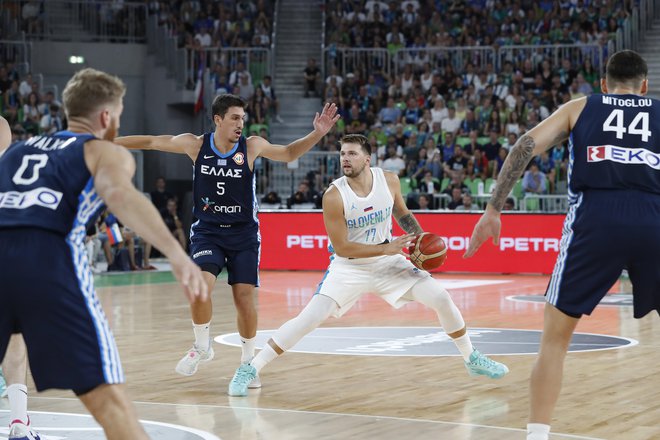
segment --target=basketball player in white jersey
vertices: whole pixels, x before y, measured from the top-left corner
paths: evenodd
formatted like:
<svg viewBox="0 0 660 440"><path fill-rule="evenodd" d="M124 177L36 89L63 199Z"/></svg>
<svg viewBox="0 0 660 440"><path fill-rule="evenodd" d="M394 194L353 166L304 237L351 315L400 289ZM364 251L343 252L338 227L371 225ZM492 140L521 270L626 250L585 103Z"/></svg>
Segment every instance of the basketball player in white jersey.
<svg viewBox="0 0 660 440"><path fill-rule="evenodd" d="M377 294L396 309L411 301L416 301L436 311L444 330L453 340L465 361L465 365L470 375L485 375L491 378L499 378L507 374L508 368L482 354L472 346L463 318L446 290L425 271L418 269L407 259L403 249L409 246L413 237L423 232L418 222L407 208L402 196L398 177L393 173L370 167L371 147L364 136L353 134L342 137L340 155L344 176L334 181L323 197L323 216L333 255L330 265L314 296L299 315L282 326L252 361L239 367L230 383L228 393L232 396L246 396L249 384L265 365L287 350L331 316L340 317L349 310L362 295L369 292ZM407 234L392 241L392 215Z"/></svg>

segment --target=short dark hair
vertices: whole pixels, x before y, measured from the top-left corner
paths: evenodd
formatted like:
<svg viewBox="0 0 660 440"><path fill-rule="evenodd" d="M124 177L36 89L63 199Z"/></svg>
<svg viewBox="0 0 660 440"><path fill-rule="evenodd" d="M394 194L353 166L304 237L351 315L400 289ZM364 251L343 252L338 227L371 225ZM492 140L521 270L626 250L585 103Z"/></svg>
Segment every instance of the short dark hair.
<svg viewBox="0 0 660 440"><path fill-rule="evenodd" d="M353 143L360 144L363 150L366 154L371 155L372 152L371 147L366 136L359 134L347 134L342 137L340 142L341 144L348 143Z"/></svg>
<svg viewBox="0 0 660 440"><path fill-rule="evenodd" d="M247 103L244 99L237 95L229 94L222 94L215 97L212 104L212 116L219 115L223 120L229 108L234 107L240 107L244 109L247 107Z"/></svg>
<svg viewBox="0 0 660 440"><path fill-rule="evenodd" d="M606 80L617 83L629 84L639 86L643 80L648 76L648 67L646 62L637 52L630 50L623 50L613 54L608 61L606 69Z"/></svg>

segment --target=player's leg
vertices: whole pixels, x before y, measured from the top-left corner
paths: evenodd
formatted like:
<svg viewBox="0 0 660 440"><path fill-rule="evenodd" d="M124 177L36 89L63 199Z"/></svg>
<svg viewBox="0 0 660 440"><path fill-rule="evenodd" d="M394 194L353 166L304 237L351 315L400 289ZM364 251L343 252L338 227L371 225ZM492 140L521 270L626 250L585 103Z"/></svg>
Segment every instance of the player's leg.
<svg viewBox="0 0 660 440"><path fill-rule="evenodd" d="M190 376L195 374L199 366L200 362L207 362L213 359L214 353L210 336L210 327L213 309L211 295L208 295L206 299L195 298L190 305L194 338L195 340L192 347L188 351L180 360L176 366L175 371L180 374L186 376ZM203 263L200 266L209 293L213 291L220 269L216 264Z"/></svg>
<svg viewBox="0 0 660 440"><path fill-rule="evenodd" d="M241 341L241 363L247 363L254 357L255 349L255 340L258 322L256 303L256 288L259 284L259 268L260 242L255 229L254 233L247 233L241 238L244 242L242 250L226 250L227 260L228 282L232 288L233 299L237 314L237 327ZM254 383L254 387L260 387L258 381Z"/></svg>
<svg viewBox="0 0 660 440"><path fill-rule="evenodd" d="M528 426L528 440L543 440L547 439L553 411L558 399L562 382L564 361L573 332L580 319L566 315L548 302L545 307L544 318L544 327L539 354L534 366L531 378L530 391L531 397L530 416L529 421L532 426Z"/></svg>
<svg viewBox="0 0 660 440"><path fill-rule="evenodd" d="M315 294L305 308L301 311L299 315L282 325L255 358L248 364L242 364L238 369L229 385L228 394L232 396L246 396L249 383L255 378L263 367L292 347L307 334L316 328L330 316L336 313L338 306L335 300L321 294Z"/></svg>
<svg viewBox="0 0 660 440"><path fill-rule="evenodd" d="M503 364L492 360L474 348L471 341L463 318L448 292L433 278L429 277L419 280L410 290L410 295L412 299L430 308L436 312L445 332L451 337L464 359L466 367L470 375L485 375L491 378L500 378L508 373L508 368Z"/></svg>
<svg viewBox="0 0 660 440"><path fill-rule="evenodd" d="M254 357L255 345L255 340L258 322L258 318L255 301L255 286L251 284L241 283L236 283L231 285L234 303L237 313L237 328L241 339L242 345L241 363L247 363Z"/></svg>
<svg viewBox="0 0 660 440"><path fill-rule="evenodd" d="M38 439L39 435L30 429L30 420L27 411L27 354L25 345L21 334L14 334L11 338L2 364L5 375L7 385L7 394L10 406L10 428L9 439L15 438Z"/></svg>
<svg viewBox="0 0 660 440"><path fill-rule="evenodd" d="M551 418L560 393L564 361L574 329L583 314L590 314L616 281L625 265L629 241L636 241L629 236L628 229L617 226L618 219L614 218L614 213L629 212L625 204L621 207L621 200L607 192L584 193L576 204L570 206L564 225L559 255L546 291L546 306L544 312L544 327L539 354L532 372L530 391L530 416L528 429L528 440L548 440Z"/></svg>
<svg viewBox="0 0 660 440"><path fill-rule="evenodd" d="M210 336L210 327L213 309L211 295L209 294L206 299L195 298L190 306L193 330L195 341L191 349L181 358L174 370L181 375L190 376L196 373L200 362L207 362L213 359L214 353ZM190 252L193 261L200 267L207 286L208 292L212 292L218 276L225 264L225 254L221 248L214 243L213 237L197 231L194 226L191 231Z"/></svg>
<svg viewBox="0 0 660 440"><path fill-rule="evenodd" d="M111 385L105 384L96 387L90 391L77 395L96 420L103 427L107 440L144 439L149 438L137 418L134 408L127 395L124 384L115 384Z"/></svg>

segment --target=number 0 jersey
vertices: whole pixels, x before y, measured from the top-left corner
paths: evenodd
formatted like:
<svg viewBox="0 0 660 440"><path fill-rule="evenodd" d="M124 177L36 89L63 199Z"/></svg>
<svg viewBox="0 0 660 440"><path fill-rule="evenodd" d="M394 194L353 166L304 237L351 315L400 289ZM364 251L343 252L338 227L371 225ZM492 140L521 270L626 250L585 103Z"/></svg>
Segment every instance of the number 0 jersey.
<svg viewBox="0 0 660 440"><path fill-rule="evenodd" d="M570 156L569 179L569 187L572 197L585 190L592 189L631 189L660 194L660 100L636 95L616 95L606 94L590 96L571 133L569 145Z"/></svg>
<svg viewBox="0 0 660 440"><path fill-rule="evenodd" d="M257 223L258 204L255 193L256 189L256 182L254 174L248 163L246 138L242 135L229 153L223 154L214 146L213 132L204 134L203 142L194 165L193 198L194 196L194 216L206 224L222 227L229 227Z"/></svg>
<svg viewBox="0 0 660 440"><path fill-rule="evenodd" d="M84 144L95 137L90 134L75 133L63 131L50 135L36 136L24 141L14 143L0 157L0 228L41 228L66 236L76 227L84 226L95 219L104 202L97 195L93 185L93 179L84 161Z"/></svg>

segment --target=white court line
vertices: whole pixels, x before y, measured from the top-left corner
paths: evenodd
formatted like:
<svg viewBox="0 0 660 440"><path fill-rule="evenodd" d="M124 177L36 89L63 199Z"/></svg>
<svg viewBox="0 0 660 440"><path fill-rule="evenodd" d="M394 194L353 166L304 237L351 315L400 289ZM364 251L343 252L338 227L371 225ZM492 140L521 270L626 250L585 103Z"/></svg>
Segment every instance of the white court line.
<svg viewBox="0 0 660 440"><path fill-rule="evenodd" d="M416 419L390 416L370 415L343 413L319 411L296 410L258 407L250 407L219 405L201 404L189 404L167 403L152 402L132 401L137 405L151 405L155 406L160 405L198 408L237 409L270 412L297 413L304 414L333 416L352 417L371 419L381 419L397 421L430 423L440 425L446 425L472 427L519 432L526 432L526 429L495 426L470 423L444 421L424 419ZM601 438L591 437L569 434L565 434L552 432L551 435L574 439L587 440L606 440ZM44 397L30 397L30 399L79 401L78 399L70 398Z"/></svg>
<svg viewBox="0 0 660 440"><path fill-rule="evenodd" d="M461 356L461 353L449 354L399 354L371 352L367 353L347 352L324 352L305 350L296 350L294 345L294 347L286 352L293 353L350 356L367 356L410 357L454 357ZM607 337L612 337L627 340L629 344L618 346L610 346L603 344L588 344L591 345L604 345L604 347L590 350L572 351L568 353L586 353L627 348L638 345L638 341L634 339L621 336L578 332L577 334L583 335ZM319 327L320 330L330 330L334 329L343 330L366 329L426 329L437 331L442 327L425 327L403 326L390 327L384 326L371 326L361 327ZM542 333L542 330L528 329L496 328L486 328L479 327L475 328L468 328L468 332L493 331L504 330L518 332L533 332ZM213 340L217 343L229 346L240 347L239 343L227 342L227 338L238 335L238 333L229 333L214 337ZM475 345L501 344L520 345L531 345L536 343L516 342L485 342L478 339L478 336L472 335L475 340ZM495 356L513 356L536 355L538 351L525 353L500 353L492 354ZM334 338L334 336L314 336L306 335L305 338ZM273 333L277 330L260 330L256 334L269 332ZM383 337L382 340L393 340L393 338L387 338ZM366 340L367 338L356 338L358 340ZM337 337L340 338L350 339L352 337ZM582 342L574 345L584 345ZM378 340L380 338L368 338ZM540 346L540 342L535 344Z"/></svg>
<svg viewBox="0 0 660 440"><path fill-rule="evenodd" d="M152 425L166 427L198 435L202 440L221 440L220 438L210 433L186 426L148 420L143 420L141 419L138 421L146 425ZM39 426L39 432L44 431L102 431L101 427L92 426L86 427L45 427ZM70 413L66 413L51 411L34 411L30 410L31 414L61 415L65 416L85 418L89 419L95 423L97 423L92 416L88 414ZM30 397L28 399L40 399L63 400L71 401L72 400L79 401L79 399L67 398ZM0 410L0 413L9 413L9 410ZM47 438L43 440L48 440Z"/></svg>
<svg viewBox="0 0 660 440"><path fill-rule="evenodd" d="M522 295L510 295L505 297L505 299L514 302L518 302L530 304L536 304L543 305L547 302L545 300L541 301L536 301L527 299L515 298ZM633 307L633 304L626 304L607 302L599 302L597 307ZM544 295L537 295L540 297L544 297ZM528 296L534 296L532 295L525 295Z"/></svg>

